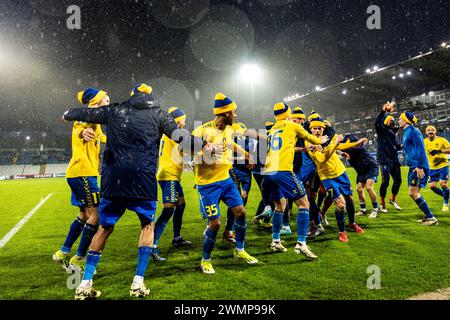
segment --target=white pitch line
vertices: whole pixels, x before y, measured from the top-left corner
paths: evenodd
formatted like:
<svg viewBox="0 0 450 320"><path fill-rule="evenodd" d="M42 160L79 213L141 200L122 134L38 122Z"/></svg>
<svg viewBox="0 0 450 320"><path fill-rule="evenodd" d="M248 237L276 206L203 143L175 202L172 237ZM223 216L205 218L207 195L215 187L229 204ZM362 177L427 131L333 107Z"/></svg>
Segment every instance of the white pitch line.
<svg viewBox="0 0 450 320"><path fill-rule="evenodd" d="M8 242L21 228L38 210L52 195L52 193L49 193L46 198L43 199L21 220L0 240L0 249L4 247Z"/></svg>

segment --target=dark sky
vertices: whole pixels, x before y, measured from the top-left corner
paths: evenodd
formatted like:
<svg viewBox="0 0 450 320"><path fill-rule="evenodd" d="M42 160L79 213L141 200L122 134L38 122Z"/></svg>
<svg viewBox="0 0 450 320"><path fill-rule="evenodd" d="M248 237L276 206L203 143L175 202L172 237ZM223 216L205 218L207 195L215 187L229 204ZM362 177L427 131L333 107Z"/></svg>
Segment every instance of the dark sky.
<svg viewBox="0 0 450 320"><path fill-rule="evenodd" d="M39 129L44 125L48 131L62 126L54 124L61 112L70 106L77 107L76 92L90 86L97 86L110 92L113 101L124 101L135 83L146 82L153 86L164 108L174 104L186 110L191 120L206 120L212 117L211 106L215 91L222 91L238 102L242 119L250 121L251 89L239 80L239 68L243 63L254 62L261 66L264 72L263 79L253 89L258 126L267 120L269 107L289 94L306 92L318 85L329 85L364 73L366 68L373 65L386 66L406 59L450 39L450 0L372 1L283 0L221 1L217 0L99 1L77 0L1 0L0 5L0 114L0 128L27 127ZM66 29L67 7L72 4L79 5L82 11L81 31ZM367 9L372 3L381 7L382 30L370 30L366 27Z"/></svg>

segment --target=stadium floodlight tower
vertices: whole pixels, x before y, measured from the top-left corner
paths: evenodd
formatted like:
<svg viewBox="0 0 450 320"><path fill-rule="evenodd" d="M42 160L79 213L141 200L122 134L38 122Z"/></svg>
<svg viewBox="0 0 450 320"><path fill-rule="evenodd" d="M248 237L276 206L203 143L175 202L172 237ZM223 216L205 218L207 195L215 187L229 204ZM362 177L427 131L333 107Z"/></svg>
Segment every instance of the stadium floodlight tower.
<svg viewBox="0 0 450 320"><path fill-rule="evenodd" d="M254 86L262 81L263 75L263 71L261 67L256 64L252 63L248 63L241 66L240 71L240 77L243 82L249 85L250 85L251 96L252 110L252 115L253 127L255 127L255 117L254 94Z"/></svg>

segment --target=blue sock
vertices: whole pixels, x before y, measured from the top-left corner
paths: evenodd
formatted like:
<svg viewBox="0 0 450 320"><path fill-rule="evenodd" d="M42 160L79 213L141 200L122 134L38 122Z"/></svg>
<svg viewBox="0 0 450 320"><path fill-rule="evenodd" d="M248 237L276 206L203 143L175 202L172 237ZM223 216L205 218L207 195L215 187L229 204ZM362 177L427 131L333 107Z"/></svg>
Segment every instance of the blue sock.
<svg viewBox="0 0 450 320"><path fill-rule="evenodd" d="M158 218L155 224L154 235L154 247L158 245L159 240L168 222L174 213L175 212L175 208L163 208L161 215Z"/></svg>
<svg viewBox="0 0 450 320"><path fill-rule="evenodd" d="M304 243L306 243L306 236L308 231L309 225L309 215L310 217L309 209L305 209L303 208L298 210L297 221L297 242Z"/></svg>
<svg viewBox="0 0 450 320"><path fill-rule="evenodd" d="M290 212L288 205L285 210L283 215L283 219L282 226L290 226L290 219L289 212L290 214L289 210Z"/></svg>
<svg viewBox="0 0 450 320"><path fill-rule="evenodd" d="M87 223L84 226L79 245L78 244L77 255L79 257L85 257L86 255L92 240L98 229L98 225L94 225Z"/></svg>
<svg viewBox="0 0 450 320"><path fill-rule="evenodd" d="M443 190L442 191L444 200L444 204L448 205L449 201L449 197L450 193L448 188L446 187L441 189Z"/></svg>
<svg viewBox="0 0 450 320"><path fill-rule="evenodd" d="M378 209L379 205L378 206L378 202L372 202L372 205L373 209Z"/></svg>
<svg viewBox="0 0 450 320"><path fill-rule="evenodd" d="M426 202L422 196L416 200L415 201L419 208L423 211L426 216L426 218L433 218L433 215L430 210Z"/></svg>
<svg viewBox="0 0 450 320"><path fill-rule="evenodd" d="M346 205L346 210L348 217L350 226L351 225L355 224L355 209L353 200L351 196L347 196L345 197ZM344 222L345 224L345 221Z"/></svg>
<svg viewBox="0 0 450 320"><path fill-rule="evenodd" d="M246 234L246 228L247 228L245 216L243 218L235 219L234 226L236 242L236 248L239 249L244 249L245 240Z"/></svg>
<svg viewBox="0 0 450 320"><path fill-rule="evenodd" d="M272 234L273 240L279 241L280 239L280 233L282 224L283 216L283 212L279 211L274 211L272 221Z"/></svg>
<svg viewBox="0 0 450 320"><path fill-rule="evenodd" d="M181 230L183 214L185 209L185 203L182 204L176 207L173 217L173 228L174 238L179 238L181 235Z"/></svg>
<svg viewBox="0 0 450 320"><path fill-rule="evenodd" d="M61 251L65 253L69 253L75 241L77 240L81 233L86 222L77 217L73 222L71 225L63 246L61 247Z"/></svg>
<svg viewBox="0 0 450 320"><path fill-rule="evenodd" d="M344 232L346 231L345 224L346 219L345 215L345 211L340 212L337 208L335 211L335 214L339 230L339 232Z"/></svg>
<svg viewBox="0 0 450 320"><path fill-rule="evenodd" d="M444 197L443 192L443 190L439 189L441 188L435 187L430 189L436 194L440 196Z"/></svg>
<svg viewBox="0 0 450 320"><path fill-rule="evenodd" d="M203 260L207 260L211 259L211 253L215 245L217 235L217 231L213 231L208 226L204 234L203 247Z"/></svg>
<svg viewBox="0 0 450 320"><path fill-rule="evenodd" d="M229 231L233 231L233 227L235 222L235 217L231 209L232 208L228 208L227 213L227 218L226 223L225 230Z"/></svg>
<svg viewBox="0 0 450 320"><path fill-rule="evenodd" d="M101 257L101 253L99 252L93 251L89 251L87 254L85 269L83 277L83 280L92 280L93 276L93 275Z"/></svg>
<svg viewBox="0 0 450 320"><path fill-rule="evenodd" d="M136 276L139 276L144 277L144 275L149 263L152 251L152 248L148 246L138 247L138 260L136 272Z"/></svg>
<svg viewBox="0 0 450 320"><path fill-rule="evenodd" d="M366 203L364 203L360 202L360 207L361 211L365 212L366 210Z"/></svg>

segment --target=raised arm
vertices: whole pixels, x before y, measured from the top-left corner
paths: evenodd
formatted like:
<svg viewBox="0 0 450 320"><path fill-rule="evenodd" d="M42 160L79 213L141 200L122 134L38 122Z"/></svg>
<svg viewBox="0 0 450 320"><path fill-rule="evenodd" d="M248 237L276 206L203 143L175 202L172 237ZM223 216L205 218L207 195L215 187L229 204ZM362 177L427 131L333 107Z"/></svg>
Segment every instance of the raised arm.
<svg viewBox="0 0 450 320"><path fill-rule="evenodd" d="M174 132L178 129L180 129L178 125L171 115L167 112L165 110L159 109L158 112L158 117L160 122L159 125L159 131L161 135L164 134L172 140L178 143L182 140L183 132L181 131Z"/></svg>
<svg viewBox="0 0 450 320"><path fill-rule="evenodd" d="M341 151L346 150L357 147L359 147L367 143L367 138L362 138L355 142L351 142L348 140L344 143L340 143L337 147L336 149Z"/></svg>
<svg viewBox="0 0 450 320"><path fill-rule="evenodd" d="M107 105L109 106L105 106L97 108L82 108L70 109L65 112L63 116L63 120L68 121L81 121L89 123L102 124L107 124L109 115L110 109L112 105Z"/></svg>
<svg viewBox="0 0 450 320"><path fill-rule="evenodd" d="M328 141L328 137L327 136L323 136L319 138L314 135L308 133L308 131L298 124L292 123L292 124L295 129L297 137L303 139L311 144L320 145Z"/></svg>

